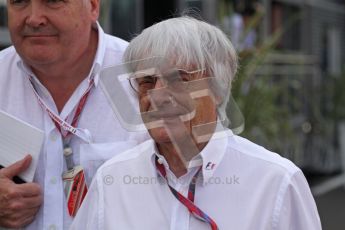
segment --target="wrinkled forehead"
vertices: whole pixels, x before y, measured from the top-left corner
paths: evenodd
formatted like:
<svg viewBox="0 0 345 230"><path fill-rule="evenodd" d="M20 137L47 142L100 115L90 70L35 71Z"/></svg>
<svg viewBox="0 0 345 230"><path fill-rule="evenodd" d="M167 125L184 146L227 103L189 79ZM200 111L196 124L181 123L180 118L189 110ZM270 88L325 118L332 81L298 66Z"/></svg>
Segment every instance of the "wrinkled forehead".
<svg viewBox="0 0 345 230"><path fill-rule="evenodd" d="M131 72L136 74L137 75L161 75L175 71L180 70L184 70L188 72L189 72L197 70L201 70L201 69L205 71L208 69L204 67L200 67L200 65L195 62L189 61L191 62L177 62L175 58L171 58L173 57L168 58L161 56L154 56L156 57L152 57L134 60L127 63L128 65L127 69Z"/></svg>
<svg viewBox="0 0 345 230"><path fill-rule="evenodd" d="M164 73L169 72L172 70L176 69L177 67L174 62L167 58L163 57L151 57L147 58L141 59L131 61L127 63L127 71L134 74L135 75L139 76L152 75L161 75Z"/></svg>

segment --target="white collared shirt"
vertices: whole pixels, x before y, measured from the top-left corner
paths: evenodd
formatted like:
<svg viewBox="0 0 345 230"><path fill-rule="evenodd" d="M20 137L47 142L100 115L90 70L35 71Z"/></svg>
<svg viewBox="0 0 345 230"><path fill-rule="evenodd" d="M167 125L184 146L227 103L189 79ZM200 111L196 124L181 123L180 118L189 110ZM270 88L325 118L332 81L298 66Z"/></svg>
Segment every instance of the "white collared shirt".
<svg viewBox="0 0 345 230"><path fill-rule="evenodd" d="M286 159L228 131L228 137L222 138L212 138L200 154L202 161L202 169L195 191L195 204L215 221L220 229L253 230L319 230L321 226L317 209L306 180L302 172L293 163ZM85 229L127 229L154 230L158 229L185 230L196 230L211 229L209 225L195 218L188 211L172 194L164 180L157 172L153 159L158 155L160 163L164 164L168 175L169 184L186 197L190 182L197 168L190 168L186 174L178 179L172 174L164 157L158 154L153 141L149 140L134 148L116 156L101 167L94 178L89 192L71 227L72 230Z"/></svg>
<svg viewBox="0 0 345 230"><path fill-rule="evenodd" d="M29 76L33 76L33 83L39 95L51 110L58 114L55 104L48 90L44 87L16 53L13 46L0 52L0 109L19 118L44 131L45 139L34 180L40 184L44 197L44 201L33 223L29 225L26 229L67 229L72 221L68 214L61 176L66 169L63 153L62 138L51 119L41 107L30 85ZM124 149L137 144L136 134L129 133L124 129L116 118L107 100L99 86L99 73L101 69L121 63L122 55L128 43L118 38L105 34L98 24L99 43L92 70L89 75L79 86L64 107L60 114L61 119L73 117L75 108L83 94L89 85L90 78L94 76L95 86L91 91L77 126L89 130L93 141L89 144L76 137L72 138L71 143L74 153L74 163L83 165L86 170L87 181L90 182L93 175L100 164L109 159L116 153L114 149Z"/></svg>

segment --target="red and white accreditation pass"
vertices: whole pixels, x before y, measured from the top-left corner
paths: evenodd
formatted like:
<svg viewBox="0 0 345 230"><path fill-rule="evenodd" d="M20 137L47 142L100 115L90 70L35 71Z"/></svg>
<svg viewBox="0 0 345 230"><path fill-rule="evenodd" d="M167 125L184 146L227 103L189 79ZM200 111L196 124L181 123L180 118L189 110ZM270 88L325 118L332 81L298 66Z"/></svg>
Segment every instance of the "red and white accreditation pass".
<svg viewBox="0 0 345 230"><path fill-rule="evenodd" d="M75 166L73 159L73 153L72 148L68 145L64 145L64 157L66 161L67 171L63 173L62 177L64 185L65 195L66 193L68 211L70 216L73 217L75 216L87 192L87 187L85 183L85 176L83 168L79 165ZM74 136L78 137L87 143L91 142L92 137L90 133L87 129L76 128L80 117L92 88L93 88L94 84L93 75L89 81L89 85L88 87L80 99L75 111L73 119L71 125L68 121L68 117L64 120L57 114L49 108L40 96L36 90L34 86L34 80L32 76L29 77L33 91L35 94L39 103L44 111L46 111L54 123L56 127L59 131L65 143L69 143L73 135Z"/></svg>
<svg viewBox="0 0 345 230"><path fill-rule="evenodd" d="M62 178L63 178L65 194L66 194L67 204L68 211L70 216L74 217L82 203L82 202L86 195L87 191L87 186L85 182L85 176L84 171L82 166L78 165L74 165L73 158L73 152L71 147L65 145L64 152L64 156L66 160L67 167L68 171L64 172Z"/></svg>

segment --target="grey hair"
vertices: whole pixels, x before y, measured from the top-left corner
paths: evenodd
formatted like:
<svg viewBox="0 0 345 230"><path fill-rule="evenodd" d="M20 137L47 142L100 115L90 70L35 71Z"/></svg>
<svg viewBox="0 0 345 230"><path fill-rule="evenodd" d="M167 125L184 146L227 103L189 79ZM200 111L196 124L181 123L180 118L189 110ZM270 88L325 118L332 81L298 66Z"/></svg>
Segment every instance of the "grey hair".
<svg viewBox="0 0 345 230"><path fill-rule="evenodd" d="M181 17L173 18L163 21L143 30L143 32L133 39L126 50L124 56L124 61L128 62L147 58L160 56L172 59L174 65L179 68L193 67L199 69L206 69L209 76L215 76L217 86L215 87L216 95L222 100L218 106L218 112L221 120L225 120L227 124L226 110L226 106L230 96L231 85L237 70L238 61L236 52L232 44L224 33L216 27L200 20L187 16Z"/></svg>

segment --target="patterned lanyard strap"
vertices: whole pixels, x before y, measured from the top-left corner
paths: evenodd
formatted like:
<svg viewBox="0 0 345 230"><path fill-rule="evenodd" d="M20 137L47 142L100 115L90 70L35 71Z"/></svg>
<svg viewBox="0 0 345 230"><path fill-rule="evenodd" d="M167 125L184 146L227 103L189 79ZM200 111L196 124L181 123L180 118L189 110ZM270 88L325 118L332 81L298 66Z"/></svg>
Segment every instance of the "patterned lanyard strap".
<svg viewBox="0 0 345 230"><path fill-rule="evenodd" d="M90 142L90 138L89 135L86 135L77 128L75 128L77 125L81 114L84 108L89 95L91 90L94 85L94 79L91 80L88 87L82 96L78 104L71 124L70 125L67 121L68 117L64 120L62 119L49 108L41 98L34 87L32 77L30 77L31 85L40 105L48 114L52 120L62 136L65 140L72 134L77 136L87 142Z"/></svg>
<svg viewBox="0 0 345 230"><path fill-rule="evenodd" d="M194 204L195 188L196 182L198 175L201 170L201 166L193 177L191 182L189 186L188 195L188 199L172 187L169 184L167 179L166 172L164 165L159 163L158 161L158 157L156 156L155 162L157 170L159 171L162 176L166 179L168 186L175 198L181 202L189 211L191 213L197 218L202 221L209 224L210 225L212 230L218 230L218 227L214 220L211 218L199 208Z"/></svg>
<svg viewBox="0 0 345 230"><path fill-rule="evenodd" d="M87 100L89 96L91 90L94 84L94 80L92 79L89 84L88 88L87 89L81 98L76 109L76 111L73 118L71 125L73 127L77 127L78 122L81 114L85 106ZM72 134L71 132L67 132L66 136L64 136L65 139L68 135ZM59 130L61 134L61 127Z"/></svg>

